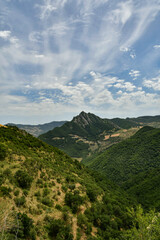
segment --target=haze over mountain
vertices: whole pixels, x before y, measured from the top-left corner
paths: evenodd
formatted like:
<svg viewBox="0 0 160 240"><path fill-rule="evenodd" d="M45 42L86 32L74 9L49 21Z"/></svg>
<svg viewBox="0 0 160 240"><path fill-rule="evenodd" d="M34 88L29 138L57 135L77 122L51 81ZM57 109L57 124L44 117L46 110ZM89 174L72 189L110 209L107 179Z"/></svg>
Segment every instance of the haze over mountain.
<svg viewBox="0 0 160 240"><path fill-rule="evenodd" d="M63 124L67 122L65 121L54 121L52 122L43 124L33 125L19 124L9 123L5 125L13 126L17 126L17 127L26 131L34 136L38 137L39 135L44 133L55 128L55 127L59 127L63 125Z"/></svg>

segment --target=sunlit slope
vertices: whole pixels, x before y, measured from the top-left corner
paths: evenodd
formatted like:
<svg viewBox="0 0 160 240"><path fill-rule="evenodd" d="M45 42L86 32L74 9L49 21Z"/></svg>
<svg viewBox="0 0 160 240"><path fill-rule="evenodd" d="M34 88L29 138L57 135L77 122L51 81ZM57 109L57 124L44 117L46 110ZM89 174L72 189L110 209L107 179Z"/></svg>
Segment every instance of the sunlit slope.
<svg viewBox="0 0 160 240"><path fill-rule="evenodd" d="M76 239L107 239L111 238L116 239L121 239L121 235L132 226L134 219L130 214L127 209L132 206L125 192L121 190L109 181L101 176L90 171L77 161L74 161L61 151L40 141L24 131L20 130L15 127L5 127L1 126L0 129L0 237L3 239L63 239L69 240Z"/></svg>

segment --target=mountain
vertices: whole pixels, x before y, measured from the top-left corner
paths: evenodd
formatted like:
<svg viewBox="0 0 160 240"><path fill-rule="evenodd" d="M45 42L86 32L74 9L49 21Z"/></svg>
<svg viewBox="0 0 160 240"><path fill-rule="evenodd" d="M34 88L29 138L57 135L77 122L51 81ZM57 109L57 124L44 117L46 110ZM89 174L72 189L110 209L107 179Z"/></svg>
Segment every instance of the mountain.
<svg viewBox="0 0 160 240"><path fill-rule="evenodd" d="M121 186L131 194L135 196L141 204L145 205L145 207L149 207L154 206L160 209L160 190L158 182L160 179L160 174L158 170L160 167L160 129L155 129L149 126L145 126L139 130L136 134L129 138L113 146L108 149L103 153L92 159L86 162L84 159L83 163L92 169L102 173L117 184Z"/></svg>
<svg viewBox="0 0 160 240"><path fill-rule="evenodd" d="M39 135L49 131L50 130L54 129L55 127L59 127L63 125L63 124L67 122L65 121L54 121L52 122L43 124L33 125L18 124L10 123L6 124L9 126L17 126L17 127L26 131L36 137L40 136Z"/></svg>
<svg viewBox="0 0 160 240"><path fill-rule="evenodd" d="M101 151L106 148L120 141L125 138L130 136L137 131L140 124L136 123L131 120L119 119L113 119L113 121L108 119L103 119L91 113L81 112L78 116L74 117L72 121L66 123L62 126L54 129L46 133L39 136L40 139L51 145L58 147L64 151L72 157L79 158L81 159L86 157L97 150L97 151ZM124 125L126 128L130 128L128 131L123 129Z"/></svg>
<svg viewBox="0 0 160 240"><path fill-rule="evenodd" d="M1 126L0 127L0 235L1 239L25 239L29 240L44 239L58 239L56 240L64 239L68 240L77 239L99 240L106 239L128 239L121 236L128 234L129 229L132 233L132 227L136 219L132 213L128 210L135 204L124 191L99 174L92 172L76 160L74 160L58 149L48 145L24 131L12 126Z"/></svg>

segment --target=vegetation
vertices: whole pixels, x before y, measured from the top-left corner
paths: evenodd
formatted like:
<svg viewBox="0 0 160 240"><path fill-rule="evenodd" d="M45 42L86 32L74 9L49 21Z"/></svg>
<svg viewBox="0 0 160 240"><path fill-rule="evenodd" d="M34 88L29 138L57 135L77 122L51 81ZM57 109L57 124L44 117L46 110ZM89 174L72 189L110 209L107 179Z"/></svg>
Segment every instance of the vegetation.
<svg viewBox="0 0 160 240"><path fill-rule="evenodd" d="M6 150L6 156L1 162L0 179L1 183L0 190L0 239L35 239L39 238L44 239L82 239L86 238L91 240L96 239L103 239L103 235L107 239L116 237L120 239L122 226L124 231L130 229L133 219L128 217L127 208L131 209L134 205L133 200L126 195L121 189L99 174L92 172L76 160L73 160L65 154L56 148L48 145L35 138L26 132L15 127L0 127L0 142ZM105 223L109 223L106 230ZM113 224L112 218L116 219Z"/></svg>
<svg viewBox="0 0 160 240"><path fill-rule="evenodd" d="M136 134L129 139L126 140L113 146L97 157L89 162L88 166L101 172L118 184L121 184L127 180L135 174L137 174L140 172L148 170L148 169L160 167L160 129L156 129L149 127L144 127L139 130Z"/></svg>
<svg viewBox="0 0 160 240"><path fill-rule="evenodd" d="M160 211L160 191L159 184L160 176L159 172L160 164L160 129L155 129L151 127L146 126L141 129L133 136L129 139L115 145L110 148L103 153L88 161L86 161L86 165L87 165L94 170L96 170L104 174L113 181L118 184L126 190L129 194L134 196L137 200L137 201L143 205L145 209L154 208Z"/></svg>

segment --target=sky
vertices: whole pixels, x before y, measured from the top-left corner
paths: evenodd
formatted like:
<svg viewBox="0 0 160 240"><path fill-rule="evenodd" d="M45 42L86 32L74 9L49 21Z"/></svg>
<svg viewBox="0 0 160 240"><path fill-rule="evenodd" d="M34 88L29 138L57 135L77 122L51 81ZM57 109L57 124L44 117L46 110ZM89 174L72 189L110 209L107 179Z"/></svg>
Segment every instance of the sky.
<svg viewBox="0 0 160 240"><path fill-rule="evenodd" d="M78 115L81 111L90 112L104 118L123 117L134 117L148 115L160 115L160 0L33 0L0 0L0 119L0 123L4 124L9 122L34 124L60 120L71 120L73 116Z"/></svg>

